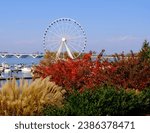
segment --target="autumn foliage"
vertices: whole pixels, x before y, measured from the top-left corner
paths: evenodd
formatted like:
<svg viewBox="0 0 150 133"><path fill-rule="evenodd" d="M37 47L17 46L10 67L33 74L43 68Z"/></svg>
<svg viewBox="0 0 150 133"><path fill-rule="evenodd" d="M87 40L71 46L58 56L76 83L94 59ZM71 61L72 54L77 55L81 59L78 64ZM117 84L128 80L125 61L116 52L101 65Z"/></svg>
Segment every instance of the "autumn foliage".
<svg viewBox="0 0 150 133"><path fill-rule="evenodd" d="M38 75L40 77L45 78L49 76L51 76L51 81L54 81L56 84L66 88L68 90L76 89L77 90L82 91L85 89L89 89L87 88L93 89L97 86L108 85L112 85L118 88L133 89L141 90L145 88L146 87L150 86L150 64L148 60L142 60L141 62L140 54L136 55L136 56L131 52L130 56L126 57L122 54L118 55L117 54L114 56L114 60L115 61L111 62L106 59L103 59L101 54L99 54L95 60L92 59L92 55L91 53L87 54L85 54L82 58L74 60L70 59L65 60L60 60L56 62L51 63L47 62L48 65L41 63L35 68L34 74Z"/></svg>

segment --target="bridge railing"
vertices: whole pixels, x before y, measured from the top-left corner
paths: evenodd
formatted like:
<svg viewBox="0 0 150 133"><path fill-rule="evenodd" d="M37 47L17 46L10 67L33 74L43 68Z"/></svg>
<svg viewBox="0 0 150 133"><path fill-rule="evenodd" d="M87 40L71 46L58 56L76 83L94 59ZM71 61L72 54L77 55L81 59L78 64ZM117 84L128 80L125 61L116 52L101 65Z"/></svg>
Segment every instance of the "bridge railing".
<svg viewBox="0 0 150 133"><path fill-rule="evenodd" d="M29 57L36 58L40 58L44 56L44 54L20 54L16 53L14 54L4 53L0 53L0 57L3 58L12 58L10 57L23 58Z"/></svg>

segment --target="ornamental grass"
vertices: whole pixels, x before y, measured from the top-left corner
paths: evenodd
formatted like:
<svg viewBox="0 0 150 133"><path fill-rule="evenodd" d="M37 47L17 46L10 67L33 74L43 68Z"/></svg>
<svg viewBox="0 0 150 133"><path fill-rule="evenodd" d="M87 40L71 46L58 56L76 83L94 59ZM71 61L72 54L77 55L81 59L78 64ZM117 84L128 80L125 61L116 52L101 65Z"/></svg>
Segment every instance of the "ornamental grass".
<svg viewBox="0 0 150 133"><path fill-rule="evenodd" d="M28 116L35 115L40 115L42 110L43 109L45 105L49 105L58 107L62 107L63 106L63 102L65 91L62 87L58 86L53 82L49 82L49 78L47 78L43 79L39 78L30 83L29 82L22 79L20 80L19 85L15 79L8 81L4 84L0 90L0 115L10 116L14 116L25 115L25 116L30 115Z"/></svg>

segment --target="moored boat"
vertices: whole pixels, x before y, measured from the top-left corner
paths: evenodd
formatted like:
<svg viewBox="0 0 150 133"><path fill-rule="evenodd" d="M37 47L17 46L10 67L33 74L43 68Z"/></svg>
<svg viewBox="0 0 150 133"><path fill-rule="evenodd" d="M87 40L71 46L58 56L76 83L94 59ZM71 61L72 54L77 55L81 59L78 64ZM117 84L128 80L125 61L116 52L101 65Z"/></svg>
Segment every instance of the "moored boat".
<svg viewBox="0 0 150 133"><path fill-rule="evenodd" d="M29 67L24 67L22 68L21 69L22 73L27 73L31 72L31 68Z"/></svg>
<svg viewBox="0 0 150 133"><path fill-rule="evenodd" d="M9 68L4 68L4 73L10 73L11 71L12 70L8 67Z"/></svg>

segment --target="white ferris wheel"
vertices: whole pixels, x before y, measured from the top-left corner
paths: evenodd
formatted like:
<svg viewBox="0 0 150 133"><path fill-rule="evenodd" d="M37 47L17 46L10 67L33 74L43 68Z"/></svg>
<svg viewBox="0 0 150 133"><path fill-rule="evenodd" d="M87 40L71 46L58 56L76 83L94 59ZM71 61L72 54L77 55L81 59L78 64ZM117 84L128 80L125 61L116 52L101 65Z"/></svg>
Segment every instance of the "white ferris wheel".
<svg viewBox="0 0 150 133"><path fill-rule="evenodd" d="M84 52L86 46L87 40L87 38L85 32L83 28L79 23L72 19L68 18L62 18L58 19L49 24L48 28L45 30L43 38L43 42L44 50L46 51L50 51L55 59L57 60L60 59L64 59L67 57L71 57L69 58L74 59L78 57Z"/></svg>

